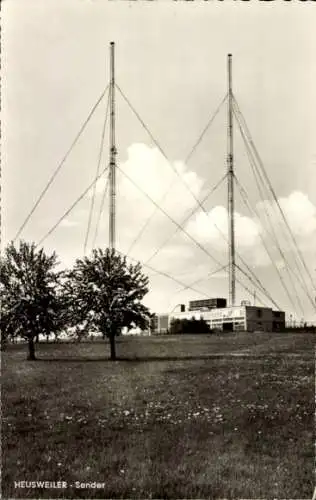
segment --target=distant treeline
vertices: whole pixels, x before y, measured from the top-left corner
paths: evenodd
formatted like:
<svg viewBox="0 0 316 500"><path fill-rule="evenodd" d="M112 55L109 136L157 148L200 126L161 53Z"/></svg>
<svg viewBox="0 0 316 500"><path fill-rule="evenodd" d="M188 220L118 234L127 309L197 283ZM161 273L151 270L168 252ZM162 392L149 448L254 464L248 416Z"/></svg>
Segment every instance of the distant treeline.
<svg viewBox="0 0 316 500"><path fill-rule="evenodd" d="M281 331L286 332L292 332L301 333L299 332L306 333L316 333L316 326L314 325L310 325L312 326L287 326Z"/></svg>

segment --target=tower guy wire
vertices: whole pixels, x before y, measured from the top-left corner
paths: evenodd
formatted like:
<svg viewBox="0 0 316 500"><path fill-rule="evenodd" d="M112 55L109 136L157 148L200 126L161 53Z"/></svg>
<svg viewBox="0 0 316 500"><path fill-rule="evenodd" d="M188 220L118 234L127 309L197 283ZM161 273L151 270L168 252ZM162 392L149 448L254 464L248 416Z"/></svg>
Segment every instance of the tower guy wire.
<svg viewBox="0 0 316 500"><path fill-rule="evenodd" d="M208 121L202 132L188 154L185 159L184 164L186 165L192 157L198 146L201 142L206 133L212 125L220 110L227 98L227 94L225 96L215 110L211 117ZM130 254L135 245L139 240L152 220L157 211L156 206L153 211L148 218L138 233L135 237L128 249L127 254ZM121 94L137 118L150 136L154 143L157 145L157 141L154 139L145 123L142 120L140 116L127 98L123 93L119 87L118 88ZM171 190L175 183L175 179L174 178L160 200L160 204L162 204ZM168 162L170 162L160 147L159 145L158 148Z"/></svg>
<svg viewBox="0 0 316 500"><path fill-rule="evenodd" d="M110 99L110 95L108 95L108 99L106 107L105 115L103 125L100 144L98 159L95 177L96 178L98 177L100 170L101 162L103 153L105 134L109 108ZM89 213L87 229L84 244L84 254L86 254L87 247L90 230L92 221L93 211L95 203L97 182L93 186L93 192L91 200L90 208Z"/></svg>
<svg viewBox="0 0 316 500"><path fill-rule="evenodd" d="M234 97L234 102L244 130L250 145L260 168L263 175L271 193L274 201L288 230L293 245L296 250L302 265L309 279L313 289L315 289L315 285L312 278L310 271L307 266L304 258L297 243L296 239L286 217L277 197L273 187L260 156L250 134L246 121L243 115L240 110L237 100Z"/></svg>
<svg viewBox="0 0 316 500"><path fill-rule="evenodd" d="M224 265L217 268L213 271L209 273L205 276L196 280L188 285L184 287L175 293L179 293L186 290L189 286L193 286L201 282L209 279L214 275L221 271L222 271L228 267L228 263Z"/></svg>
<svg viewBox="0 0 316 500"><path fill-rule="evenodd" d="M108 191L109 183L109 176L107 176L105 185L103 190L101 202L100 203L98 215L96 223L94 235L92 244L92 248L94 248L96 244L96 242L98 235L101 219L105 203L107 191Z"/></svg>
<svg viewBox="0 0 316 500"><path fill-rule="evenodd" d="M126 96L118 85L116 85L120 93L134 114L148 134L151 139L157 147L163 156L167 161L167 163L170 167L176 174L198 205L208 218L212 218L206 210L203 205L194 193L191 188L168 158L165 152L146 124L130 101ZM237 255L245 266L249 272L257 282L263 291L265 289L261 282L258 278L254 272L250 267L235 250L235 244L234 247L233 255L237 254ZM229 245L229 241L214 221L212 221L214 226L219 233L225 240ZM230 268L233 268L233 272L231 273L234 283L236 280L235 275L235 271L238 267L234 257L233 261L234 265ZM216 111L213 118L214 119L221 106L225 101L227 97L227 94ZM157 210L157 207L161 208L159 204L155 203ZM152 217L156 210L149 216ZM131 245L128 252L130 254ZM234 236L231 240L235 241ZM233 99L233 95L231 91L231 96ZM234 224L233 226L233 234L234 232ZM232 105L231 107L228 108L232 110ZM231 106L233 102L231 101ZM194 145L193 149L196 147ZM144 228L140 231L142 232Z"/></svg>
<svg viewBox="0 0 316 500"><path fill-rule="evenodd" d="M102 100L108 88L106 87L92 108L71 145L53 173L49 180L47 184L41 193L36 202L24 221L13 239L14 243L20 235L42 200L49 188L60 171L71 152L81 136L83 132L90 120L98 106Z"/></svg>
<svg viewBox="0 0 316 500"><path fill-rule="evenodd" d="M91 189L93 186L101 177L108 169L108 167L105 167L98 177L93 180L90 184L73 203L70 207L58 220L52 227L40 240L37 244L37 247L43 243L53 232L67 216L77 205Z"/></svg>
<svg viewBox="0 0 316 500"><path fill-rule="evenodd" d="M182 286L186 286L185 283L164 271L158 270L157 269L142 262L141 260L133 258L116 249L116 252L130 260L134 262L138 262L144 267L149 269L154 272L154 273L165 277L176 283L181 285ZM206 293L196 289L189 286L190 289L196 293L205 297L209 297Z"/></svg>
<svg viewBox="0 0 316 500"><path fill-rule="evenodd" d="M256 157L255 157L242 123L239 119L241 115L240 109L238 113L234 108L240 132L245 144L247 153L257 186L261 199L264 205L264 201L263 187L265 186L267 191L270 192L269 183L266 187L263 177L256 162ZM290 280L295 291L295 287L292 279L289 273L290 272L294 275L296 279L315 308L315 304L314 304L308 289L308 287L303 275L300 271L299 266L296 259L294 254L294 261L298 271L298 275L289 264L285 255L285 254L281 248L274 228L272 222L270 220L268 212L265 209L265 215L266 215L268 224L270 228L271 233L267 232L273 240L277 247L279 251L281 256L286 264L286 270L289 276L289 280ZM237 110L237 102L234 97L234 102Z"/></svg>
<svg viewBox="0 0 316 500"><path fill-rule="evenodd" d="M176 227L174 232L169 236L166 239L146 261L146 263L148 263L153 260L156 256L171 240L179 230L179 227ZM227 176L227 172L206 195L201 202L201 203L205 203L210 196L214 193L216 189L220 186ZM181 227L183 227L199 208L199 205L196 205L190 212L182 221L180 224Z"/></svg>
<svg viewBox="0 0 316 500"><path fill-rule="evenodd" d="M279 277L281 283L294 309L296 308L291 295L283 278L277 266L273 257L272 256L268 246L266 244L261 234L259 234L260 239L265 250L270 259L271 263ZM252 215L259 219L259 215L257 210L251 206L248 196L244 188L243 188L235 174L235 181L240 193L242 199L244 203Z"/></svg>
<svg viewBox="0 0 316 500"><path fill-rule="evenodd" d="M170 220L197 246L209 257L220 266L224 265L217 259L200 243L189 233L172 217L139 186L135 182L131 177L118 166L117 165L117 169L148 199ZM261 293L263 293L271 302L275 304L278 309L278 306L272 298L270 294L266 290L261 288ZM255 283L253 280L241 267L236 264L236 266L254 285ZM243 283L239 280L237 280L243 288L248 290ZM258 285L255 286L258 288Z"/></svg>

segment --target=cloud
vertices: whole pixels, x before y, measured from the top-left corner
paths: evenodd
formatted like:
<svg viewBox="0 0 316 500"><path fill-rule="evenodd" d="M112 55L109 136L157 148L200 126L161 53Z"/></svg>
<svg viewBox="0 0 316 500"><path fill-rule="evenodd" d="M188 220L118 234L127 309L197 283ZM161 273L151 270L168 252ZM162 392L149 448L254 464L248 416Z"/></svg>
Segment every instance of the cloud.
<svg viewBox="0 0 316 500"><path fill-rule="evenodd" d="M148 219L154 214L148 226L137 243L137 253L135 248L135 254L148 258L153 254L154 250L175 233L176 226L170 218L180 223L189 211L196 203L194 197L190 194L189 189L193 192L195 197L201 197L203 181L195 172L189 170L183 162L175 161L171 165L156 147L152 147L139 143L135 143L128 148L126 161L120 165L117 177L117 211L118 233L122 246L126 248L133 242ZM185 254L183 242L180 238L181 248L177 255ZM179 243L177 239L171 242L176 245ZM178 176L175 171L179 173L183 181ZM162 210L170 216L169 219ZM160 211L156 205L162 208Z"/></svg>
<svg viewBox="0 0 316 500"><path fill-rule="evenodd" d="M73 219L68 218L64 218L60 223L61 228L62 227L69 228L78 226L79 222Z"/></svg>
<svg viewBox="0 0 316 500"><path fill-rule="evenodd" d="M201 199L204 195L203 190L204 180L191 170L181 161L173 161L171 166L157 147L151 147L142 143L135 143L127 148L127 160L120 165L117 174L117 246L124 252L128 250L133 242L137 240L130 255L145 261L169 238L168 243L150 264L169 271L174 268L175 272L181 272L185 267L190 273L197 258L201 264L207 266L210 259L204 254L151 202L149 198L153 200L174 219L180 223L197 203L194 197ZM227 260L228 224L228 214L225 206L217 205L206 213L199 210L187 223L185 229L221 262ZM279 254L266 235L260 221L237 211L235 215L236 250L255 268L269 266L271 262L262 245L261 238L265 240L275 261L280 260ZM307 236L314 234L316 230L316 208L305 193L294 191L289 196L278 199L295 234L300 236L300 245L304 250L311 244ZM107 179L103 176L97 183L96 190L97 198L95 206L94 223ZM100 243L108 233L108 203L106 199L105 210L100 229ZM275 203L267 200L256 204L261 221L264 209L273 215ZM79 218L76 212L65 220L64 225L69 228L87 217L81 214ZM140 231L153 213L155 213L142 235L137 239ZM282 221L274 216L273 223L276 228ZM290 249L281 241L282 247L286 253ZM174 170L180 174L184 182L179 179ZM124 173L133 181L128 180ZM194 196L190 194L189 189L193 192Z"/></svg>
<svg viewBox="0 0 316 500"><path fill-rule="evenodd" d="M316 234L316 206L312 203L307 195L299 191L295 191L286 197L279 198L279 203L294 234L302 237ZM273 222L279 226L283 223L275 202L267 201L257 203L260 211L267 210L273 220ZM277 211L278 216L274 215Z"/></svg>
<svg viewBox="0 0 316 500"><path fill-rule="evenodd" d="M255 251L262 245L261 238L265 238L265 228L266 224L262 225L261 220L265 222L264 212L268 212L273 226L276 233L280 238L285 230L285 224L276 206L276 203L269 200L266 200L257 204L260 220L249 217L235 211L235 234L237 247L243 249L252 249ZM314 240L309 237L316 236L316 206L311 202L306 194L298 191L294 191L286 197L279 198L278 202L281 206L292 232L300 239L301 244L305 245ZM227 209L223 206L217 206L206 213L201 211L197 212L195 216L187 223L187 230L200 241L206 244L211 243L214 248L220 248L227 247L228 233L228 214ZM284 251L287 252L289 248L284 247Z"/></svg>
<svg viewBox="0 0 316 500"><path fill-rule="evenodd" d="M171 167L157 147L151 147L142 143L135 143L127 148L127 159L119 167L117 174L117 246L125 253L136 239L131 256L146 262L153 254L168 239L168 243L149 264L171 272L180 273L184 270L190 274L197 266L197 260L202 267L209 268L209 258L173 224L148 198L152 199L180 224L196 204L194 197L201 199L204 195L203 190L204 180L191 170L181 161L173 161ZM224 265L227 261L228 227L228 214L225 206L218 205L205 213L199 210L187 223L184 229ZM235 218L236 249L253 268L270 266L271 262L261 242L262 237L270 249L273 259L282 267L279 253L266 234L260 221L236 211ZM313 240L312 235L316 235L316 208L305 193L294 191L286 197L280 198L279 202L295 235L299 237L299 245L303 252L309 253ZM282 223L281 218L274 215L275 203L268 200L256 204L262 222L263 211L268 210L272 217L273 224L281 240L281 246L286 254L290 249L281 238L282 232L277 227ZM88 211L90 206L87 202L85 210L77 208L73 214L63 221L62 226L71 228L77 226L87 219ZM104 213L97 243L102 244L108 239L108 201L106 200ZM92 227L92 235L103 192L107 180L104 175L98 182L96 188L97 197ZM156 213L138 240L139 233L153 213ZM179 179L174 170L180 174L184 182ZM124 173L134 181L128 180ZM194 196L190 194L189 189L193 192ZM146 197L141 191L148 194Z"/></svg>
<svg viewBox="0 0 316 500"><path fill-rule="evenodd" d="M202 243L210 243L218 249L225 247L227 247L228 237L228 212L226 208L222 206L217 206L205 213L201 211L196 214L194 218L190 220L187 226L188 232L197 238ZM235 212L235 234L238 247L252 247L258 244L261 229L259 224L251 218Z"/></svg>
<svg viewBox="0 0 316 500"><path fill-rule="evenodd" d="M196 205L196 201L174 171L178 172L198 200L206 196L203 191L204 179L190 169L182 161L173 161L172 168L158 149L136 142L128 148L126 161L121 164L117 172L117 248L124 253L128 251L132 242L137 241L129 255L145 263L164 242L169 241L150 262L150 266L174 276L181 281L210 296L227 296L227 270L211 276L208 275L218 267L218 263L212 261L206 253L210 253L220 263L224 265L228 263L228 217L227 208L223 205L217 205L205 213L199 209L185 225L185 230L205 248L207 252L203 252L160 211L122 172L126 175L175 220L181 223ZM281 246L289 261L291 261L291 249L281 237L282 233L279 229L281 218L274 215L275 204L267 200L256 205L261 219L253 218L238 210L235 215L236 250L264 283L283 292L270 260L261 242L262 237L269 248L274 262L284 275L284 263L278 251L264 231L263 209L268 210L271 215L273 224L281 241ZM307 261L308 267L312 268L312 254L316 241L316 208L306 194L296 191L278 200L294 233L297 237L299 246ZM196 291L181 288L180 284L144 268L150 275L151 291L146 300L154 310L169 310L174 302L185 302L201 295ZM79 207L64 222L64 226L75 232L87 222L90 204L86 198L86 204ZM108 196L96 245L107 245L108 237ZM98 182L96 190L97 197L92 227L91 240L106 180L105 176ZM138 240L137 236L154 211L155 215ZM238 286L238 297L248 298L247 293Z"/></svg>
<svg viewBox="0 0 316 500"><path fill-rule="evenodd" d="M316 207L305 193L298 191L294 191L286 197L280 197L278 201L294 236L299 249L304 258L307 268L311 271L315 268L316 264L315 257L316 235ZM267 212L273 226L273 230L278 240L279 244L289 263L295 264L295 254L297 257L297 250L294 254L294 244L292 239L277 206L275 201L267 200L263 202L259 202L257 206L260 216ZM266 231L262 230L263 236L267 245L271 248L273 254L281 267L285 267L279 252ZM271 228L265 223L264 225L271 235Z"/></svg>
<svg viewBox="0 0 316 500"><path fill-rule="evenodd" d="M148 204L153 206L148 197L144 196L140 190L144 192L157 203L160 205L163 199L163 204L172 216L182 215L186 209L195 205L194 197L190 194L189 190L197 197L201 190L203 182L194 171L189 171L184 163L179 161L175 161L170 164L157 147L151 148L144 144L140 143L132 144L128 149L128 160L121 165L122 171L126 173L140 189L135 186L122 173L119 177L119 183L118 190L122 197L132 201L138 201L143 204ZM179 175L184 181L180 181Z"/></svg>
<svg viewBox="0 0 316 500"><path fill-rule="evenodd" d="M181 161L173 161L171 165L156 147L151 147L141 143L136 143L127 148L127 160L119 165L117 172L116 199L116 220L117 248L126 253L133 242L137 240L136 244L132 251L131 256L144 261L151 257L157 248L170 238L169 242L153 261L153 265L169 271L174 267L182 271L184 265L189 265L190 261L194 252L194 245L182 239L176 225L151 202L150 197L158 205L173 219L180 223L196 203L194 197L201 198L203 181L196 173L192 171ZM73 211L64 221L63 226L70 228L87 223L92 193L91 189L89 199L86 197L84 203L77 206ZM96 197L92 225L88 247L92 240L107 177L103 176L96 184ZM97 245L104 245L108 238L108 191L98 233ZM153 213L155 214L143 233L138 240L140 231ZM175 171L180 175L184 182L181 181ZM193 192L194 196L190 195L189 189Z"/></svg>
<svg viewBox="0 0 316 500"><path fill-rule="evenodd" d="M126 217L123 223L127 225L142 218L144 212L151 213L155 208L155 203L161 207L172 217L180 221L187 209L191 208L196 204L196 200L201 194L201 190L204 182L194 171L190 171L186 165L180 161L169 162L162 154L157 147L150 147L142 143L135 143L127 148L127 160L118 166L117 172L116 191L117 211L121 211ZM96 184L96 197L100 200L107 182L107 176L103 175ZM157 213L166 221L167 217L157 208ZM90 199L93 194L92 188L89 193Z"/></svg>

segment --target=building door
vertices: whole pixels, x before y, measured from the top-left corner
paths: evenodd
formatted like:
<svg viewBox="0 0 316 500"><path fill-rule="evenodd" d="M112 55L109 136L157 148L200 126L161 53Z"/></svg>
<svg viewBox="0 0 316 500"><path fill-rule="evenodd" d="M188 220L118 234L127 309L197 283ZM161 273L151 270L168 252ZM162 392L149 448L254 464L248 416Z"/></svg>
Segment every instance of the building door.
<svg viewBox="0 0 316 500"><path fill-rule="evenodd" d="M223 331L233 331L233 322L226 322L224 323L223 324Z"/></svg>

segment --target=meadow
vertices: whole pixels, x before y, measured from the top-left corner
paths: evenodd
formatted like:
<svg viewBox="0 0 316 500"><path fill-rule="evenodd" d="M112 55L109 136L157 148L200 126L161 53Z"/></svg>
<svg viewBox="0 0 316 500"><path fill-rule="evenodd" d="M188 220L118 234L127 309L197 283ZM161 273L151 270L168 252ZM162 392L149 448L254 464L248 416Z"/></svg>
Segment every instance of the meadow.
<svg viewBox="0 0 316 500"><path fill-rule="evenodd" d="M118 361L109 362L109 348L106 342L97 341L79 344L37 344L38 362L26 361L26 345L10 345L2 357L2 498L102 498L169 499L269 498L298 499L311 498L314 486L314 400L315 335L303 333L253 334L240 333L220 335L189 335L150 337L120 337L117 344ZM65 481L64 488L15 487L15 481ZM98 489L94 482L101 483Z"/></svg>

